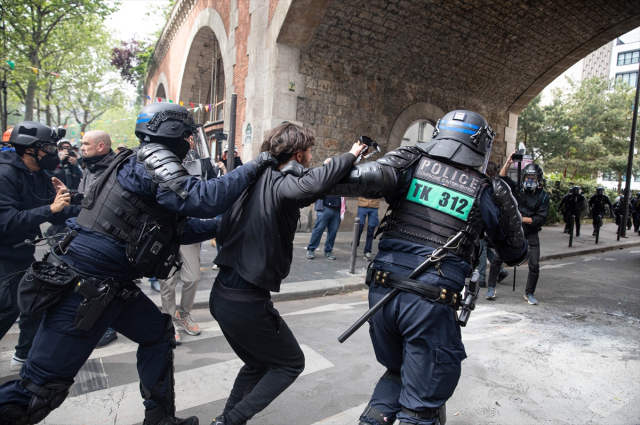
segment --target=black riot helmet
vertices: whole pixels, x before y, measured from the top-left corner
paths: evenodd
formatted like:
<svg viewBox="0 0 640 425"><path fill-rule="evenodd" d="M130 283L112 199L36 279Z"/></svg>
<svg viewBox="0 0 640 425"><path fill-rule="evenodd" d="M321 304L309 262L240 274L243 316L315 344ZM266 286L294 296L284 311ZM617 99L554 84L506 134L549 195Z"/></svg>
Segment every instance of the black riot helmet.
<svg viewBox="0 0 640 425"><path fill-rule="evenodd" d="M579 186L575 185L577 186L572 187L571 192L572 194L576 195L580 194L580 190L581 190L580 186Z"/></svg>
<svg viewBox="0 0 640 425"><path fill-rule="evenodd" d="M38 166L42 169L51 171L56 169L60 162L57 152L56 143L67 134L65 128L53 129L46 125L36 122L28 121L24 121L15 126L8 142L13 145L17 154L21 156L26 154L34 158ZM26 152L26 148L35 148L35 152L31 153ZM38 152L39 150L45 153L41 158Z"/></svg>
<svg viewBox="0 0 640 425"><path fill-rule="evenodd" d="M16 147L20 146L24 148L38 146L53 145L53 149L52 152L57 152L55 148L58 141L66 135L66 130L62 128L56 130L44 124L30 121L24 121L16 125L13 130L9 139L9 143Z"/></svg>
<svg viewBox="0 0 640 425"><path fill-rule="evenodd" d="M523 185L525 190L530 190L532 191L542 186L544 175L543 169L539 164L531 163L526 166L523 170L523 178L524 180ZM532 178L535 177L535 179Z"/></svg>
<svg viewBox="0 0 640 425"><path fill-rule="evenodd" d="M175 143L176 139L182 140L193 134L193 128L194 122L193 117L186 108L176 104L170 103L158 103L150 103L141 110L136 121L135 134L142 142L169 144Z"/></svg>
<svg viewBox="0 0 640 425"><path fill-rule="evenodd" d="M599 187L597 188L596 189L596 195L603 195L604 193L604 189L603 187Z"/></svg>
<svg viewBox="0 0 640 425"><path fill-rule="evenodd" d="M486 120L480 115L474 112L465 110L457 110L448 113L436 124L431 142L416 145L431 156L443 158L455 163L472 167L482 167L483 172L489 157L495 133L488 125Z"/></svg>
<svg viewBox="0 0 640 425"><path fill-rule="evenodd" d="M636 193L636 197L640 199L640 191L639 191L637 192Z"/></svg>

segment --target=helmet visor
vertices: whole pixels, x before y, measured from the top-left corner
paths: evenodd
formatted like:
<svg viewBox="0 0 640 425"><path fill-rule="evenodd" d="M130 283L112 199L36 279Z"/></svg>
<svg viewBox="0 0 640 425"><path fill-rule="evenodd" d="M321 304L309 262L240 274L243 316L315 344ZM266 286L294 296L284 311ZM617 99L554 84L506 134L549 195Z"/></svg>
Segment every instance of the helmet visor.
<svg viewBox="0 0 640 425"><path fill-rule="evenodd" d="M55 144L50 144L46 143L48 144L37 144L37 147L41 150L48 154L53 154L57 152L57 148Z"/></svg>

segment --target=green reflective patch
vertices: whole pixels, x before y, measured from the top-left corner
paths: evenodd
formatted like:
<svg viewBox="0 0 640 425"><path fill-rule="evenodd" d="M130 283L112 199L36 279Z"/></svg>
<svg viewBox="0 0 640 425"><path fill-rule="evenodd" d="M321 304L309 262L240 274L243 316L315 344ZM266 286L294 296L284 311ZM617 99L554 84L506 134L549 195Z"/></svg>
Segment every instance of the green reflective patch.
<svg viewBox="0 0 640 425"><path fill-rule="evenodd" d="M408 200L450 215L466 222L474 202L475 198L445 187L414 178L412 182L406 198Z"/></svg>

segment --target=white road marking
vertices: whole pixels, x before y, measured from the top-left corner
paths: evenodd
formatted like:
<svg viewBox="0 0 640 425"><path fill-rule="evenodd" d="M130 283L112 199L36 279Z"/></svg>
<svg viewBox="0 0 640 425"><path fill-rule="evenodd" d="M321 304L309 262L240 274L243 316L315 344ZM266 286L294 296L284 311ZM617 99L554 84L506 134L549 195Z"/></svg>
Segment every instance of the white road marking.
<svg viewBox="0 0 640 425"><path fill-rule="evenodd" d="M640 251L629 251L630 254L635 254L640 253Z"/></svg>
<svg viewBox="0 0 640 425"><path fill-rule="evenodd" d="M369 403L365 403L331 417L317 422L312 425L355 425L358 421L362 413L368 404Z"/></svg>
<svg viewBox="0 0 640 425"><path fill-rule="evenodd" d="M290 316L297 315L318 313L325 312L343 310L348 310L353 309L353 306L363 305L367 304L368 306L368 301L359 302L347 304L342 304L334 303L295 312L284 314L281 316Z"/></svg>
<svg viewBox="0 0 640 425"><path fill-rule="evenodd" d="M479 306L471 315L468 323L466 327L462 328L462 338L463 342L479 340L510 333L531 323L531 319L529 319L524 316L518 314L505 311L496 311L490 307ZM491 323L485 320L496 317L503 317L511 320L515 318L520 320L509 323Z"/></svg>
<svg viewBox="0 0 640 425"><path fill-rule="evenodd" d="M575 262L569 262L571 263L566 263L554 265L545 265L540 267L540 270L545 269L551 269L560 268L566 266L566 265L575 264Z"/></svg>
<svg viewBox="0 0 640 425"><path fill-rule="evenodd" d="M47 417L43 423L49 425L90 425L107 424L130 425L142 422L144 418L144 409L137 380L136 382L90 393L67 399L61 407L55 410ZM236 375L243 364L242 360L236 359L186 371L175 374L176 402L177 411L180 411L225 398L229 395ZM331 362L303 343L301 347L305 355L305 369L302 375L308 375L334 366Z"/></svg>

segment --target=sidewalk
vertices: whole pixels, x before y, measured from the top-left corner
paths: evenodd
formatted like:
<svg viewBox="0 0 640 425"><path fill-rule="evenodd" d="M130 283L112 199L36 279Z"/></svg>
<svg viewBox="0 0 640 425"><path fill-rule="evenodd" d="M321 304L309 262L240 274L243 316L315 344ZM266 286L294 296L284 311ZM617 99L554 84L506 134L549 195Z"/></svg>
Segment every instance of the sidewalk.
<svg viewBox="0 0 640 425"><path fill-rule="evenodd" d="M306 259L306 246L310 238L310 233L297 233L294 240L293 260L290 273L281 286L281 292L272 294L274 301L283 301L332 295L365 289L364 276L369 262L363 258L364 233L358 252L355 275L349 274L350 249L352 234L348 232L339 232L334 247L335 262L323 257L324 235L321 245L315 252L315 260ZM595 245L595 237L591 236L593 230L591 224L583 224L580 237L573 237L573 247L568 247L569 235L563 233L564 225L545 226L540 233L541 255L540 261L547 261L638 246L640 246L640 236L631 231L627 232L628 237L616 242L616 228L615 224L605 224L600 231L599 245ZM207 242L202 244L201 263L202 277L196 297L194 308L208 308L209 296L217 271L212 269L212 262L216 254L216 249ZM147 279L143 279L142 289L157 305L161 304L159 294L151 290ZM377 239L373 245L373 255L377 254Z"/></svg>

